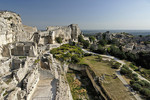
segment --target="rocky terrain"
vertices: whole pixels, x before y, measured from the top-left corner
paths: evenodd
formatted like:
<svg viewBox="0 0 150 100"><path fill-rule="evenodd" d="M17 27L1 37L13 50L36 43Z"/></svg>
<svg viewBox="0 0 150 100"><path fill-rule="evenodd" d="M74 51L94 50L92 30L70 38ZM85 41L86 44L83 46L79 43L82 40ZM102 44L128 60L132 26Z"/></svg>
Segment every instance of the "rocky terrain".
<svg viewBox="0 0 150 100"><path fill-rule="evenodd" d="M38 31L36 27L32 27L24 25L22 23L21 19L19 15L13 12L5 11L1 11L0 14L0 41L1 39L0 46L0 100L45 100L51 98L51 100L72 100L72 95L71 97L70 89L67 82L65 74L67 71L68 67L69 66L65 64L61 64L60 62L53 58L52 54L50 54L50 49L53 48L58 47L59 45L55 39L58 37L62 38L63 43L69 42L70 40L73 41L77 41L78 37L81 33L80 29L79 29L78 25L74 24L72 24L68 26L50 26L44 31Z"/></svg>

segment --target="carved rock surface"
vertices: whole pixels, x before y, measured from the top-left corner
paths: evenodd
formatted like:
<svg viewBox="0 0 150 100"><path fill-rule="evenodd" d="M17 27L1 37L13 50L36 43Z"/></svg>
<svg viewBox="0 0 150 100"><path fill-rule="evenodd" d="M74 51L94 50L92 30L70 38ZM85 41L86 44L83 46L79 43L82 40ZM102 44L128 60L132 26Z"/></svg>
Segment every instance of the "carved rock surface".
<svg viewBox="0 0 150 100"><path fill-rule="evenodd" d="M38 31L37 30L37 28L35 27L31 27L23 25L22 22L21 17L17 14L13 12L5 11L0 11L0 41L1 39L0 46L0 56L1 58L1 54L3 49L3 45L5 45L9 43L20 41L29 41L34 32Z"/></svg>

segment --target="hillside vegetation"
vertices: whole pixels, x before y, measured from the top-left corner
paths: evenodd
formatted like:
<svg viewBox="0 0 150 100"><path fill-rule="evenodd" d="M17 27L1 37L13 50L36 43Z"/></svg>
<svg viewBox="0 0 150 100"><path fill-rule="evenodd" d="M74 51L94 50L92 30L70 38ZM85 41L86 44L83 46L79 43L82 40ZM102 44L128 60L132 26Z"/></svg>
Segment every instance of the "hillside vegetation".
<svg viewBox="0 0 150 100"><path fill-rule="evenodd" d="M81 59L83 56L83 50L82 52L81 48L77 47L79 46L73 45L65 44L57 48L55 48L50 51L56 59L57 59L63 62L64 61L68 62L69 63L78 63Z"/></svg>

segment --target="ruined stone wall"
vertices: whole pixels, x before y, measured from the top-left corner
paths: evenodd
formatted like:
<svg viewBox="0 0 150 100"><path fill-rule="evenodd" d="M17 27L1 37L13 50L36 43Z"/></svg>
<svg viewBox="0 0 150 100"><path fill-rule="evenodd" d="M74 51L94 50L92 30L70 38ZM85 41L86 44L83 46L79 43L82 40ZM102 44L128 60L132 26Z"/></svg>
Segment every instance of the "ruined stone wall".
<svg viewBox="0 0 150 100"><path fill-rule="evenodd" d="M55 40L56 37L61 37L63 40L63 42L68 41L70 38L71 40L71 28L70 28L66 26L67 27L61 27L57 29L52 32L52 39L53 43L57 42Z"/></svg>
<svg viewBox="0 0 150 100"><path fill-rule="evenodd" d="M81 33L81 31L77 24L72 24L68 26L70 27L72 31L71 32L71 39L75 41L79 40L78 39L78 35L82 34Z"/></svg>
<svg viewBox="0 0 150 100"><path fill-rule="evenodd" d="M52 44L58 42L55 40L57 37L61 37L63 42L69 42L70 39L74 41L77 41L78 37L78 35L82 34L81 33L81 30L79 28L77 24L72 24L68 26L59 26L61 27L57 26L51 26L47 27L47 30L45 31L43 31L39 33L41 37L40 40L40 44L45 43L45 44L50 43Z"/></svg>
<svg viewBox="0 0 150 100"><path fill-rule="evenodd" d="M87 66L76 64L69 64L69 68L75 70L81 71L85 71L86 67Z"/></svg>

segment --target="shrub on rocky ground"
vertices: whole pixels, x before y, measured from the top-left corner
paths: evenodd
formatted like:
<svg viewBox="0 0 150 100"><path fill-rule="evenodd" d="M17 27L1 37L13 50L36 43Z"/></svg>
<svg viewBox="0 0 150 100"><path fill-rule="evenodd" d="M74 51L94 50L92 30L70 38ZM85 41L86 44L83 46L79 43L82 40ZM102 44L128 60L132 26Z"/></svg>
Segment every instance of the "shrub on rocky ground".
<svg viewBox="0 0 150 100"><path fill-rule="evenodd" d="M55 39L57 42L58 43L62 43L62 38L60 37L56 37Z"/></svg>

